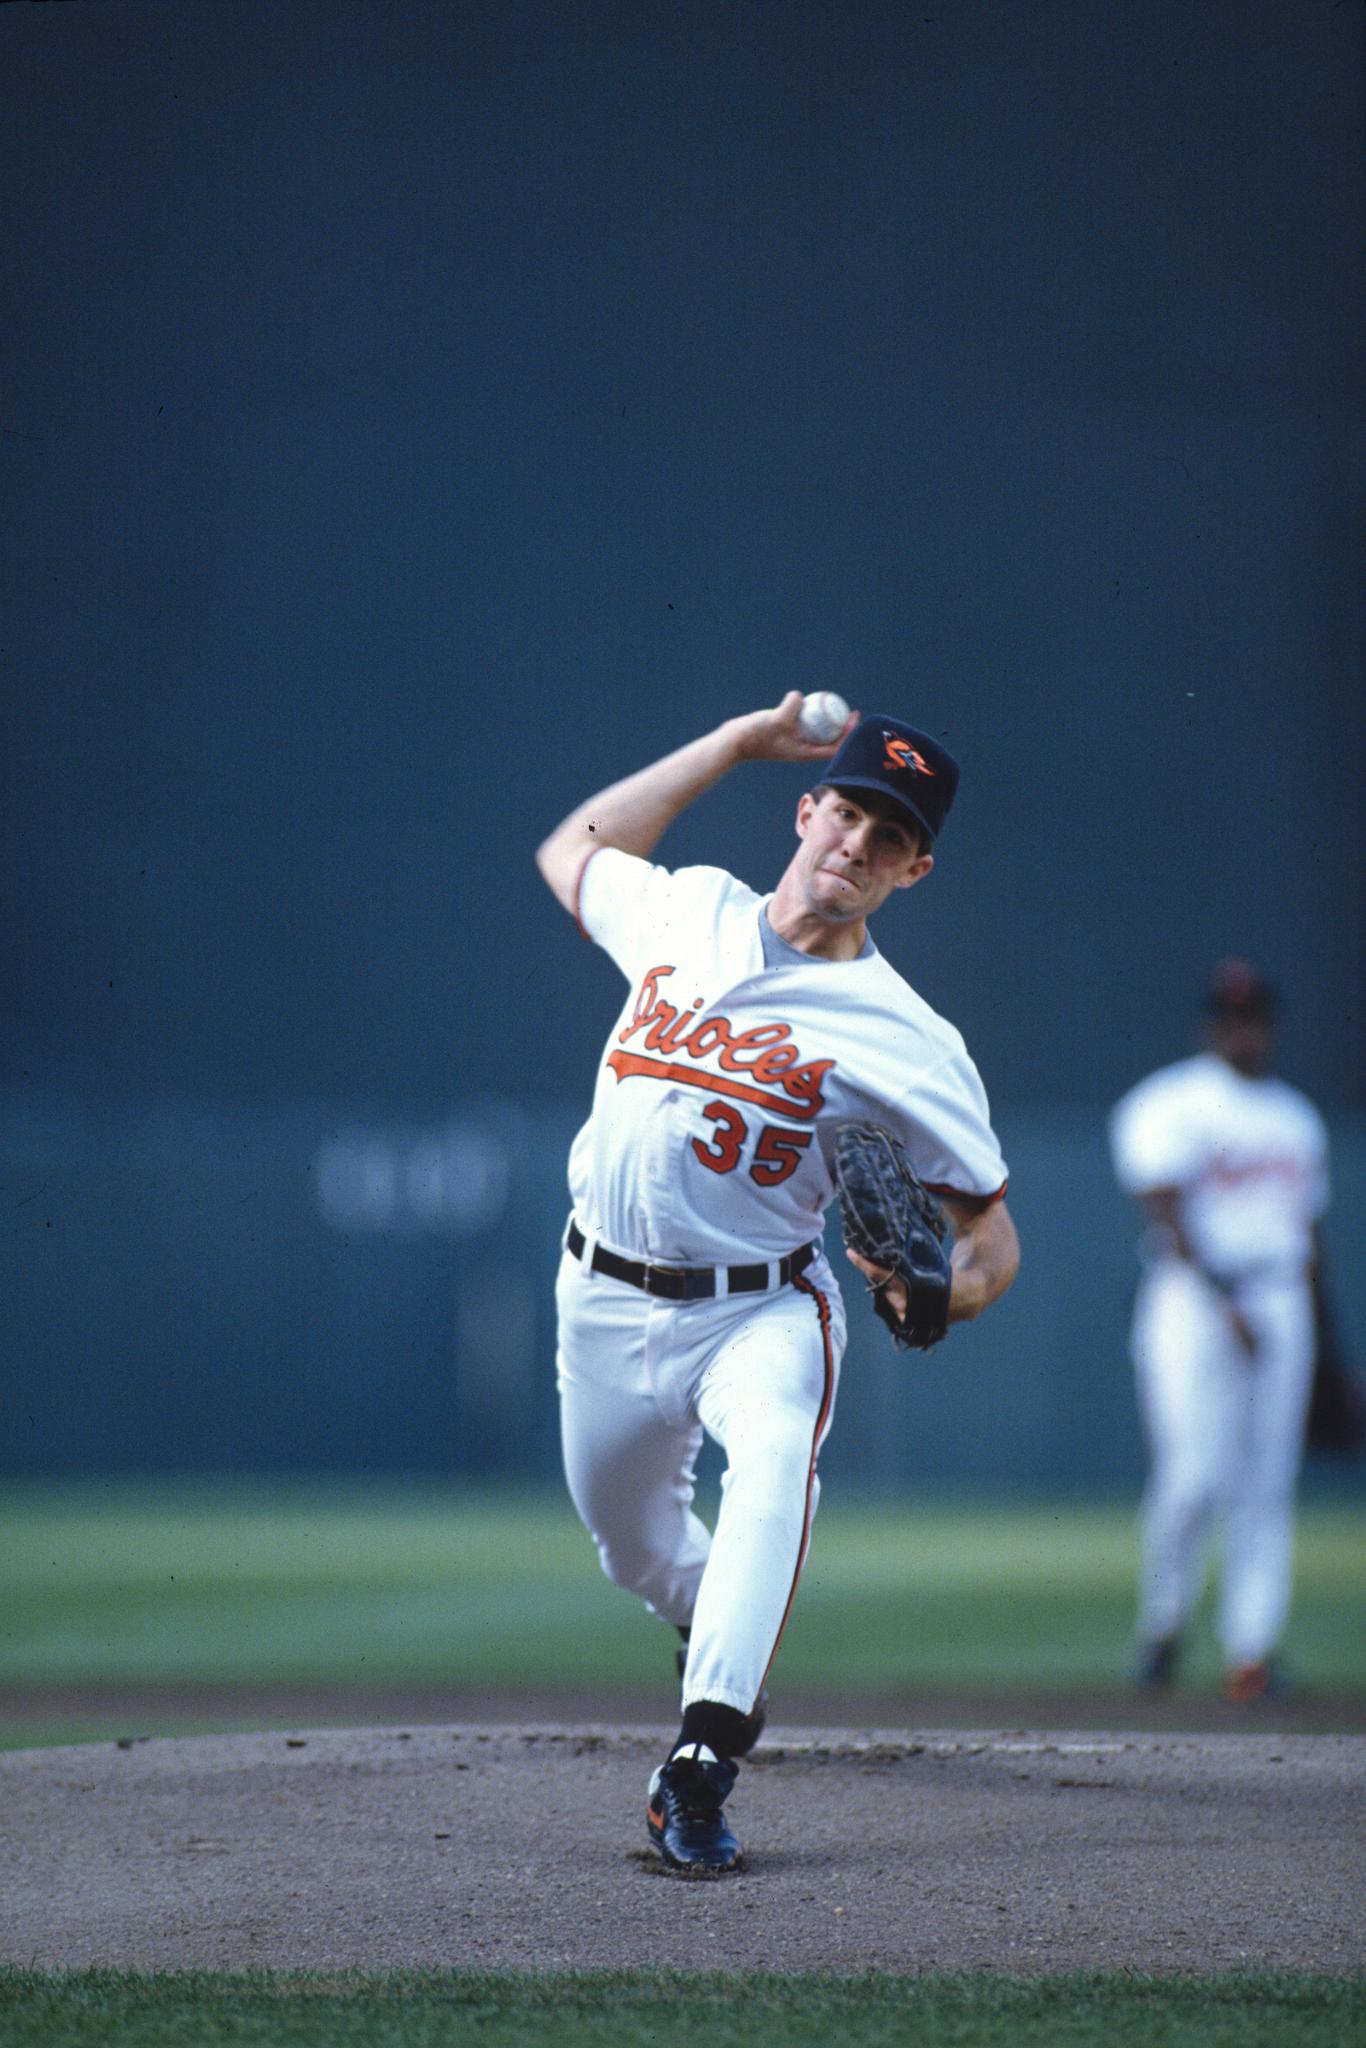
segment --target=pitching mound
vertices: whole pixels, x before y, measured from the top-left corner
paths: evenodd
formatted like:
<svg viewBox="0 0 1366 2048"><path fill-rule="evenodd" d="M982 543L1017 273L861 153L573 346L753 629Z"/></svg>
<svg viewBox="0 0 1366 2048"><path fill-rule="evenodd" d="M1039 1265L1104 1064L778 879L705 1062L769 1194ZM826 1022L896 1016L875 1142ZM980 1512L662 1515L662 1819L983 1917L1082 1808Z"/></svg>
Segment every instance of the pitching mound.
<svg viewBox="0 0 1366 2048"><path fill-rule="evenodd" d="M43 1967L388 1969L393 1967L931 1970L1210 1972L1246 1967L1359 1973L1366 1957L1366 1910L1360 1878L1366 1751L1363 1736L794 1733L761 1748L745 1769L727 1811L748 1852L741 1875L707 1882L670 1878L644 1846L644 1789L669 1731L558 1726L495 1729L464 1725L147 1741L0 1754L6 1864L0 1961Z"/></svg>

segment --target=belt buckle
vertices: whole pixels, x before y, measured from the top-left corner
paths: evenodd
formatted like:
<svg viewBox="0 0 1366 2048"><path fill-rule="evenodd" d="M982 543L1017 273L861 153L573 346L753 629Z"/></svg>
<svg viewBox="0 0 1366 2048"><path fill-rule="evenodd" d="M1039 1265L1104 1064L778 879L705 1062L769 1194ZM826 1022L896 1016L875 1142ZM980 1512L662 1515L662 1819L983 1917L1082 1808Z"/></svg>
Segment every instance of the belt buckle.
<svg viewBox="0 0 1366 2048"><path fill-rule="evenodd" d="M656 1276L668 1283L675 1283L660 1290L660 1298L683 1300L702 1298L705 1293L715 1293L714 1280L710 1288L704 1288L700 1283L712 1277L703 1269L695 1269L680 1265L662 1265L653 1263L646 1266L647 1291L654 1292L649 1282Z"/></svg>
<svg viewBox="0 0 1366 2048"><path fill-rule="evenodd" d="M644 1268L644 1283L645 1291L664 1299L671 1298L672 1291L666 1286L655 1287L653 1283L657 1277L663 1282L680 1280L685 1269L646 1262Z"/></svg>

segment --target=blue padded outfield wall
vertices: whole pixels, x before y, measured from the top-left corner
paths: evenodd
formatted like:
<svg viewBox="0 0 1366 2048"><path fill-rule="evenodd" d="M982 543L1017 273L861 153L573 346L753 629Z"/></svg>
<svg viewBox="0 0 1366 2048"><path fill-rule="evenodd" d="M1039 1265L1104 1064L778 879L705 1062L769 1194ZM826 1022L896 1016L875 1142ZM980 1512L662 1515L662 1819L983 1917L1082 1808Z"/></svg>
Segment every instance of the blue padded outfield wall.
<svg viewBox="0 0 1366 2048"><path fill-rule="evenodd" d="M10 1096L0 1108L4 1149L0 1472L9 1476L206 1474L547 1481L557 1474L552 1285L566 1208L563 1161L575 1119L569 1111L527 1114L505 1100L466 1100L426 1126L342 1117L319 1108L245 1112L190 1099L84 1104L69 1097ZM1133 1222L1109 1175L1101 1120L1074 1112L1001 1120L1025 1257L1018 1286L992 1314L926 1358L894 1353L856 1288L837 1418L821 1467L828 1484L865 1490L1136 1491L1144 1462L1124 1337L1135 1271ZM1336 1216L1329 1220L1347 1329L1366 1341L1366 1273L1352 1252L1352 1220L1366 1214L1366 1124L1335 1125ZM1314 1463L1309 1483L1336 1490L1366 1476Z"/></svg>
<svg viewBox="0 0 1366 2048"><path fill-rule="evenodd" d="M1 1471L550 1475L556 1464L550 1300L568 1137L622 992L542 885L533 850L571 807L726 720L817 688L931 731L964 768L932 878L877 911L876 944L972 1049L1010 1157L1026 1267L1009 1302L930 1360L896 1358L861 1307L825 1470L833 1483L1133 1488L1143 1464L1124 1344L1133 1232L1104 1162L1104 1109L1141 1074L1185 1052L1214 962L1245 954L1284 991L1283 1066L1338 1133L1342 1285L1360 1290L1366 1021L1366 796L1359 511L1366 273L1359 200L1366 54L1354 8L1251 0L1071 0L1051 6L718 5L179 0L173 6L0 6L0 126L8 206L0 579ZM749 761L672 823L658 854L773 887L790 858L807 767Z"/></svg>

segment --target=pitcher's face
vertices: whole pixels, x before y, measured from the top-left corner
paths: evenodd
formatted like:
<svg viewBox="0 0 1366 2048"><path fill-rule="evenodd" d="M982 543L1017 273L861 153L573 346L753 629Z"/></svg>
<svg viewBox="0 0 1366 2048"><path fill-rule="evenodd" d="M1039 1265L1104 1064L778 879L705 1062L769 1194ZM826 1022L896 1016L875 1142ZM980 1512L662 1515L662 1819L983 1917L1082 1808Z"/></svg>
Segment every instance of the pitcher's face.
<svg viewBox="0 0 1366 2048"><path fill-rule="evenodd" d="M793 867L806 906L812 914L837 923L868 918L895 889L911 887L932 870L933 857L921 851L917 830L899 807L869 791L826 789L818 798L807 792L799 802L796 830L801 843Z"/></svg>

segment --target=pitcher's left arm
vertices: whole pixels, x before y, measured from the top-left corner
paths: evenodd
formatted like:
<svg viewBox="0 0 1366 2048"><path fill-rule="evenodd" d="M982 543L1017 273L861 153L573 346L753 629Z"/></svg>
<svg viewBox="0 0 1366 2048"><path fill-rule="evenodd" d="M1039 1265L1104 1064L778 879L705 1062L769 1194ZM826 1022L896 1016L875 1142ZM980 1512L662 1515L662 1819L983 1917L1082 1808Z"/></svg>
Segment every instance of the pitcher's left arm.
<svg viewBox="0 0 1366 2048"><path fill-rule="evenodd" d="M975 1319L1007 1291L1019 1270L1020 1248L1017 1233L1003 1198L979 1201L959 1196L940 1196L954 1230L948 1319L950 1324ZM848 1258L876 1288L886 1283L893 1308L903 1317L908 1303L904 1284L850 1249Z"/></svg>

